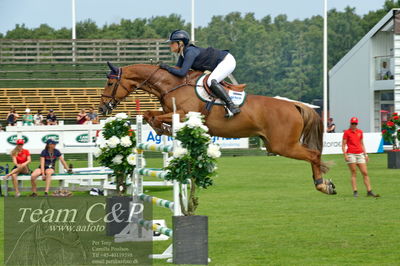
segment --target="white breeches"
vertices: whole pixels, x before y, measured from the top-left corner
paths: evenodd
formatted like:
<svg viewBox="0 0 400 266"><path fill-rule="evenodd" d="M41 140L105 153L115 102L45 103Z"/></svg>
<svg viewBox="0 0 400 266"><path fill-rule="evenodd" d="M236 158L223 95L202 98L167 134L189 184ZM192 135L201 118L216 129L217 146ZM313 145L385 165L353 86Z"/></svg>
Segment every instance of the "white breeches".
<svg viewBox="0 0 400 266"><path fill-rule="evenodd" d="M223 60L217 66L212 72L209 77L207 81L208 86L211 86L211 81L214 79L220 82L233 72L236 66L236 61L234 57L229 53L228 53Z"/></svg>

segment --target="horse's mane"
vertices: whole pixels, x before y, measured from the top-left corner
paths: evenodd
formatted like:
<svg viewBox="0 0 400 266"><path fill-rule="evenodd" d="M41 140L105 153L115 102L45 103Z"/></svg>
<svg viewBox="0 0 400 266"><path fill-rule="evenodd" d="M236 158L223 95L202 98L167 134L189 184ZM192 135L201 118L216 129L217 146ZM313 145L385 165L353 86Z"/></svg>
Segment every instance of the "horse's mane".
<svg viewBox="0 0 400 266"><path fill-rule="evenodd" d="M184 80L187 76L189 79L190 80L194 80L196 79L204 73L205 72L194 70L189 70L188 74L184 77L179 77L169 73L172 77L177 78L175 79ZM129 65L122 67L123 69L141 67L152 68L154 69L159 67L158 65L142 64L131 64L133 65Z"/></svg>

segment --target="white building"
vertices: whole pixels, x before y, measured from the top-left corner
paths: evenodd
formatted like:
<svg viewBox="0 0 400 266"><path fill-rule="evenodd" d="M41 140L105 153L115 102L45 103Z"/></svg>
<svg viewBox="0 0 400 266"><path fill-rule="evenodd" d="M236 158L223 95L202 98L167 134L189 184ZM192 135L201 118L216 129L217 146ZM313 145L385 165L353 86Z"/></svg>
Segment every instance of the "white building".
<svg viewBox="0 0 400 266"><path fill-rule="evenodd" d="M349 119L354 116L359 117L359 127L366 132L377 132L381 130L381 123L385 121L392 112L400 112L400 9L394 9L389 12L355 45L329 72L329 103L330 117L333 118L337 128L337 132L341 132L349 127Z"/></svg>

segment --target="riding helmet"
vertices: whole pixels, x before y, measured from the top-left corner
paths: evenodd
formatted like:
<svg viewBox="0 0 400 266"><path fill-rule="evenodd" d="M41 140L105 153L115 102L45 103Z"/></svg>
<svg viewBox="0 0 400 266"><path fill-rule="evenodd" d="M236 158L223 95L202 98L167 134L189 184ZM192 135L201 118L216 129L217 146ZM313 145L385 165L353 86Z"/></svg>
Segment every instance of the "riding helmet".
<svg viewBox="0 0 400 266"><path fill-rule="evenodd" d="M185 46L189 43L190 39L190 37L188 33L186 31L182 30L174 30L170 35L169 40L166 41L169 42L173 42L181 41L183 42Z"/></svg>

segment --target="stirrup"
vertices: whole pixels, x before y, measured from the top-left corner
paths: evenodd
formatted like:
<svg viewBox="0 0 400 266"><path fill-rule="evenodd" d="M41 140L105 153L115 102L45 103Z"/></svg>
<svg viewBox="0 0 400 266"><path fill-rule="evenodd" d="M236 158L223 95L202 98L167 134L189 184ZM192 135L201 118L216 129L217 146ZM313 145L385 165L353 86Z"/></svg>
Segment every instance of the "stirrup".
<svg viewBox="0 0 400 266"><path fill-rule="evenodd" d="M241 112L239 108L237 107L236 107L239 111L235 113L232 112L227 106L228 105L224 105L224 107L226 111L225 117L227 118L231 118L237 114Z"/></svg>
<svg viewBox="0 0 400 266"><path fill-rule="evenodd" d="M225 105L224 107L226 112L225 117L228 118L232 118L234 115L230 109Z"/></svg>

